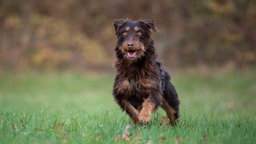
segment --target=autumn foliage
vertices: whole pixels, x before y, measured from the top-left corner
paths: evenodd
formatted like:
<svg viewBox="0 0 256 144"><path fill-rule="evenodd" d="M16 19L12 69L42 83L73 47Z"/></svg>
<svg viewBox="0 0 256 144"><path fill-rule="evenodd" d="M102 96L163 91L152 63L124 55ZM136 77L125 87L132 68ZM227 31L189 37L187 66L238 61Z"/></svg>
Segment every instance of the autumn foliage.
<svg viewBox="0 0 256 144"><path fill-rule="evenodd" d="M246 66L256 64L256 31L255 27L256 23L256 2L252 0L200 0L194 1L184 0L156 1L152 0L146 1L139 0L135 2L128 1L90 0L85 1L81 0L73 1L69 0L59 1L44 0L46 1L21 0L19 1L13 0L0 0L0 70L24 68L24 67L36 69L66 69L111 68L113 63L114 57L115 35L112 25L114 19L119 18L140 19L149 18L155 19L159 30L154 36L159 56L168 65L186 66L197 65L216 65L231 64L237 66Z"/></svg>

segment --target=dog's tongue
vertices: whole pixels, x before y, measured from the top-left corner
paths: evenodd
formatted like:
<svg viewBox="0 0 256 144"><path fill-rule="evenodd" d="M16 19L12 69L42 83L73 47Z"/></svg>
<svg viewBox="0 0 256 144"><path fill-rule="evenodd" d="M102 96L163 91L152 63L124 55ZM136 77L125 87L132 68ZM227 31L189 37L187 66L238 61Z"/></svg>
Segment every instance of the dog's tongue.
<svg viewBox="0 0 256 144"><path fill-rule="evenodd" d="M136 56L136 52L134 51L130 52L128 52L128 57L132 58Z"/></svg>

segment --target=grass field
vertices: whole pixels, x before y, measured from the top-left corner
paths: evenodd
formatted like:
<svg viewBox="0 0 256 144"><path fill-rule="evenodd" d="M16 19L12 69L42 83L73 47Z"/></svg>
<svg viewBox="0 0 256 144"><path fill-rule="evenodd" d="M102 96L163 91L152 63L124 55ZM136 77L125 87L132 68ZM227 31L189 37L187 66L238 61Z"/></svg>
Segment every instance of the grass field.
<svg viewBox="0 0 256 144"><path fill-rule="evenodd" d="M129 119L118 107L113 100L111 92L112 90L113 74L86 74L67 72L62 73L50 72L45 73L33 72L11 73L1 73L0 78L0 143L6 144L33 143L101 143L105 144L120 143L146 143L150 144L154 143L171 143L175 144L184 143L194 144L205 143L217 144L221 143L226 144L252 144L256 142L256 78L254 69L240 72L228 71L223 72L216 70L206 72L185 70L172 73L172 78L178 92L181 102L181 116L177 126L161 125L162 118L165 113L160 109L154 114L150 123L144 126L139 126L132 124ZM127 130L124 129L129 123L131 127Z"/></svg>

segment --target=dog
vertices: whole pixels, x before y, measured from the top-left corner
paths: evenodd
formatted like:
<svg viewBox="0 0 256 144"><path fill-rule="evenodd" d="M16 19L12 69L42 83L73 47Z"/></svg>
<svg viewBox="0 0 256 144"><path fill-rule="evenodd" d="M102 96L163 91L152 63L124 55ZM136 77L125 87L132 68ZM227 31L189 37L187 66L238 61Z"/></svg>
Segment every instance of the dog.
<svg viewBox="0 0 256 144"><path fill-rule="evenodd" d="M116 32L117 40L115 51L117 59L115 63L116 73L115 79L113 87L113 95L116 102L121 108L124 111L129 115L134 124L148 124L150 121L152 113L157 110L159 106L164 109L169 120L171 124L175 124L179 116L179 102L177 93L173 85L170 81L170 77L168 73L164 70L160 62L158 62L154 46L154 42L151 37L151 33L157 30L154 20L150 19L133 21L128 19L116 19L113 24Z"/></svg>

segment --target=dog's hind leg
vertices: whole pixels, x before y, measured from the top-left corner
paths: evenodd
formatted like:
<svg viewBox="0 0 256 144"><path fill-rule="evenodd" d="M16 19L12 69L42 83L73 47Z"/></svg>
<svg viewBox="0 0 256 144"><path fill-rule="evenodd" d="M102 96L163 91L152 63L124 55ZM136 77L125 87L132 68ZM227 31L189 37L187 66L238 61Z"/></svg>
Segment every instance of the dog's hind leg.
<svg viewBox="0 0 256 144"><path fill-rule="evenodd" d="M165 110L168 118L169 118L170 122L170 123L174 125L179 116L179 102L177 94L175 89L173 85L168 81L164 84L166 84L166 87L163 93L163 97L164 97L161 107Z"/></svg>
<svg viewBox="0 0 256 144"><path fill-rule="evenodd" d="M163 102L161 106L165 111L167 116L170 121L171 124L174 125L176 120L178 117L176 113L177 113L168 103L166 100L163 100Z"/></svg>

